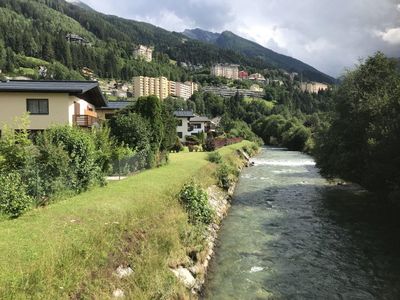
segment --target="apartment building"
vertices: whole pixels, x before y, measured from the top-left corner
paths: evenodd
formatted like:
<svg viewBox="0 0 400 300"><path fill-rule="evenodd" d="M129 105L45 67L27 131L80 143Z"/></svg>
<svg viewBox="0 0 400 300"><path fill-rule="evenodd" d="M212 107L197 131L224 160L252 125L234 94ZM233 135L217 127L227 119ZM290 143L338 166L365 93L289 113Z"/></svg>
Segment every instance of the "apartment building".
<svg viewBox="0 0 400 300"><path fill-rule="evenodd" d="M229 64L216 64L212 66L211 71L211 75L219 77L224 77L230 79L235 79L233 80L239 79L239 65Z"/></svg>
<svg viewBox="0 0 400 300"><path fill-rule="evenodd" d="M142 76L138 76L133 78L133 92L134 98L138 98L144 96L154 95L158 97L162 100L169 96L169 86L168 79L164 77L159 77L155 78Z"/></svg>
<svg viewBox="0 0 400 300"><path fill-rule="evenodd" d="M133 55L135 59L143 59L148 62L151 62L152 60L152 56L153 50L151 47L143 46L145 45L140 45L136 47L133 52Z"/></svg>
<svg viewBox="0 0 400 300"><path fill-rule="evenodd" d="M165 77L161 77L155 78L149 77L139 76L133 78L133 92L135 99L144 96L155 95L163 100L169 96L173 96L180 97L186 100L192 96L194 92L198 90L198 84L191 82L185 82L185 83L170 81Z"/></svg>
<svg viewBox="0 0 400 300"><path fill-rule="evenodd" d="M306 83L301 83L300 87L303 92L315 93L316 94L320 91L324 91L328 89L330 87L326 84L317 82L310 82Z"/></svg>

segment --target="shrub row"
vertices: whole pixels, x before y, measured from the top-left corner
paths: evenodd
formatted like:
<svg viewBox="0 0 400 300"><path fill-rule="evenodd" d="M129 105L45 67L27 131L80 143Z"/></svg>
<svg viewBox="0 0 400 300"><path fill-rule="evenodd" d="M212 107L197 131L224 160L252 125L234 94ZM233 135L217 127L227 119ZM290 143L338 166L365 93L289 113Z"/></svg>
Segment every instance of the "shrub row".
<svg viewBox="0 0 400 300"><path fill-rule="evenodd" d="M110 169L110 163L113 149L108 130L104 128L88 131L69 126L56 126L37 135L33 142L30 138L27 130L14 131L6 128L0 141L0 213L13 217L17 217L31 207L43 205L65 194L75 194L87 190L90 186L105 184L104 176Z"/></svg>

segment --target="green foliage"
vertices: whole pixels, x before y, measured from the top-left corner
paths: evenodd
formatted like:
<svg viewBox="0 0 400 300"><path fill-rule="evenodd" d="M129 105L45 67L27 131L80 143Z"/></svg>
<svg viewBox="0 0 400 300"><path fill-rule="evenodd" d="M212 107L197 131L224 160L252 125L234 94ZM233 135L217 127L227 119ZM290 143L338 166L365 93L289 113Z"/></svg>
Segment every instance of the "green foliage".
<svg viewBox="0 0 400 300"><path fill-rule="evenodd" d="M210 162L218 164L222 163L222 157L220 153L218 152L210 152L209 154L208 152L207 158Z"/></svg>
<svg viewBox="0 0 400 300"><path fill-rule="evenodd" d="M301 125L295 126L297 125L290 127L290 129L283 133L282 141L284 146L293 151L303 151L307 142L310 138L311 134L310 130L305 127Z"/></svg>
<svg viewBox="0 0 400 300"><path fill-rule="evenodd" d="M18 217L23 213L30 207L32 203L32 199L26 193L26 188L22 181L21 176L16 172L11 172L7 174L0 174L0 212L7 215L11 217Z"/></svg>
<svg viewBox="0 0 400 300"><path fill-rule="evenodd" d="M324 175L332 177L338 176L344 179L359 183L369 189L386 192L400 190L400 117L400 108L399 104L400 94L400 75L396 67L395 61L388 59L382 53L378 53L369 58L356 69L347 74L334 97L337 104L331 125L321 127L316 138L315 153L317 163Z"/></svg>
<svg viewBox="0 0 400 300"><path fill-rule="evenodd" d="M193 182L184 185L179 194L179 198L181 203L187 212L189 216L189 221L194 224L202 223L200 224L206 224L206 225L211 223L214 217L214 212L208 203L208 196L206 192L198 185Z"/></svg>
<svg viewBox="0 0 400 300"><path fill-rule="evenodd" d="M179 138L177 136L175 142L175 143L172 148L171 151L173 151L177 153L183 151L184 147L181 142Z"/></svg>
<svg viewBox="0 0 400 300"><path fill-rule="evenodd" d="M128 146L132 149L136 151L140 151L147 148L149 144L150 140L150 132L148 122L140 115L134 112L126 111L122 111L117 114L109 121L110 131L111 135L115 138L118 143L123 144Z"/></svg>
<svg viewBox="0 0 400 300"><path fill-rule="evenodd" d="M205 142L203 146L203 149L208 152L215 151L215 140L212 134L209 134L207 137Z"/></svg>
<svg viewBox="0 0 400 300"><path fill-rule="evenodd" d="M54 126L44 132L41 138L38 139L38 143L39 147L44 148L46 144L51 144L60 147L68 154L68 167L69 171L67 175L67 184L70 190L74 190L77 192L85 191L93 184L99 183L99 178L98 174L102 171L100 166L96 165L96 160L99 159L94 140L92 134L82 129L65 125L67 126ZM101 167L104 167L103 162Z"/></svg>
<svg viewBox="0 0 400 300"><path fill-rule="evenodd" d="M109 123L111 129L111 133L119 143L123 143L138 152L145 150L147 151L147 167L152 167L161 165L163 161L167 160L166 154L173 148L176 141L176 122L171 110L171 106L166 105L159 100L156 96L140 97L135 104L122 110L111 119Z"/></svg>
<svg viewBox="0 0 400 300"><path fill-rule="evenodd" d="M218 182L219 187L224 188L222 189L228 190L234 184L237 174L238 176L237 172L228 165L225 163L221 163L216 172L216 175Z"/></svg>

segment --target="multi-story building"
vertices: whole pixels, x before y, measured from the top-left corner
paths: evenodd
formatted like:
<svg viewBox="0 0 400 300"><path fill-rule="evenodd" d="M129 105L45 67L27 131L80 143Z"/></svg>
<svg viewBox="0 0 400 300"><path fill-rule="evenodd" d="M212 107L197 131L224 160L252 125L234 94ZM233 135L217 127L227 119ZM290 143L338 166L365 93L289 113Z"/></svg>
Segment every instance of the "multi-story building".
<svg viewBox="0 0 400 300"><path fill-rule="evenodd" d="M148 62L151 62L152 60L152 56L153 50L151 47L143 46L145 45L140 45L136 47L133 52L133 55L135 59L143 59Z"/></svg>
<svg viewBox="0 0 400 300"><path fill-rule="evenodd" d="M303 92L315 93L315 94L319 92L320 91L324 91L328 89L330 87L326 84L317 82L310 82L306 83L301 83L301 85L300 87Z"/></svg>
<svg viewBox="0 0 400 300"><path fill-rule="evenodd" d="M219 77L224 77L230 79L239 79L239 65L227 64L215 64L217 65L213 65L211 69L211 75Z"/></svg>
<svg viewBox="0 0 400 300"><path fill-rule="evenodd" d="M135 99L144 96L155 95L163 100L169 96L173 96L180 97L186 100L192 96L194 92L198 90L198 84L191 82L185 82L185 83L170 81L165 77L159 77L155 78L149 77L139 76L133 78L133 92Z"/></svg>

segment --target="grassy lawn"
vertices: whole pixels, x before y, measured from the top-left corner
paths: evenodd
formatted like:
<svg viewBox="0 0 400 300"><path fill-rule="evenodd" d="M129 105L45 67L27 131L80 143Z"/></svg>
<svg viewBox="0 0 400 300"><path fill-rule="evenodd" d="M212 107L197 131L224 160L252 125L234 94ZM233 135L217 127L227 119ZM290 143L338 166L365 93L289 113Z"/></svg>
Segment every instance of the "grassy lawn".
<svg viewBox="0 0 400 300"><path fill-rule="evenodd" d="M194 177L206 186L215 181L212 176L215 166L207 161L205 153L180 153L171 155L169 165L160 168L146 171L122 181L110 183L107 187L95 189L44 208L34 210L15 220L0 221L0 299L42 299L85 298L108 299L115 288L122 288L126 293L128 298L141 299L167 299L185 293L167 268L186 258L186 250L193 242L191 233L193 229L187 223L187 217L181 208L176 198L176 194L184 183ZM134 270L134 274L127 279L118 279L112 272L121 264L130 265ZM235 149L243 146L247 141L220 149L221 154L228 159Z"/></svg>

